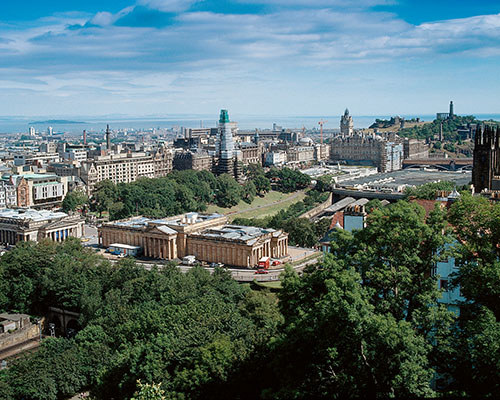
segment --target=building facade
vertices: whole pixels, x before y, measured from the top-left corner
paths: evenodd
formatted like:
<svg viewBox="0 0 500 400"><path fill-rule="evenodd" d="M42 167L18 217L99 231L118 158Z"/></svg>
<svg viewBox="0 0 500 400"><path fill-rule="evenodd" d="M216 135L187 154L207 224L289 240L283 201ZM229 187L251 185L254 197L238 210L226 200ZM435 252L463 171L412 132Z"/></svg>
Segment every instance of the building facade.
<svg viewBox="0 0 500 400"><path fill-rule="evenodd" d="M368 162L378 168L379 172L389 172L401 169L403 160L403 144L392 142L373 134L356 133L350 136L338 136L331 141L330 159L335 162L342 161L357 163Z"/></svg>
<svg viewBox="0 0 500 400"><path fill-rule="evenodd" d="M352 115L351 117L348 109L346 109L343 116L341 117L340 126L340 132L342 136L349 136L353 134L354 132L354 127Z"/></svg>
<svg viewBox="0 0 500 400"><path fill-rule="evenodd" d="M413 139L405 138L403 142L403 155L404 159L425 159L429 157L429 146L425 142L425 140Z"/></svg>
<svg viewBox="0 0 500 400"><path fill-rule="evenodd" d="M62 212L53 212L45 210L23 209L5 209L0 211L0 243L7 245L14 245L20 241L38 241L47 238L59 242L65 241L68 237L82 237L84 233L84 220L77 215L71 216Z"/></svg>
<svg viewBox="0 0 500 400"><path fill-rule="evenodd" d="M81 173L81 178L87 185L89 193L92 193L96 184L104 180L110 180L114 183L129 183L135 181L141 177L147 177L152 178L164 176L170 172L172 167L172 157L170 153L160 151L155 154L137 153L132 152L100 156L82 162Z"/></svg>
<svg viewBox="0 0 500 400"><path fill-rule="evenodd" d="M209 155L209 153L205 151L178 151L174 154L173 163L173 168L176 170L195 170L199 171L204 170L212 170L213 164L213 157Z"/></svg>
<svg viewBox="0 0 500 400"><path fill-rule="evenodd" d="M16 186L10 181L0 181L0 208L11 208L17 206L17 193Z"/></svg>
<svg viewBox="0 0 500 400"><path fill-rule="evenodd" d="M17 206L22 207L45 208L50 208L60 206L68 190L68 181L67 177L61 177L54 174L44 174L30 173L19 175L4 175L2 178L3 181L12 183L16 189Z"/></svg>

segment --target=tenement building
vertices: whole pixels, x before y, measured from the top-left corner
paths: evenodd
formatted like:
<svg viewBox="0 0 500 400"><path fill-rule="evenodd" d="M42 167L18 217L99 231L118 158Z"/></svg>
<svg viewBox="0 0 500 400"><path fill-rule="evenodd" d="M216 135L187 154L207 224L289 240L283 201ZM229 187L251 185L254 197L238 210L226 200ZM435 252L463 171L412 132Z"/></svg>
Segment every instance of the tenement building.
<svg viewBox="0 0 500 400"><path fill-rule="evenodd" d="M477 128L475 138L475 144L473 156L473 161L472 182L476 193L493 190L500 190L500 126L485 125Z"/></svg>
<svg viewBox="0 0 500 400"><path fill-rule="evenodd" d="M84 220L77 216L68 216L68 214L61 212L54 212L46 210L22 209L5 209L0 211L0 243L7 245L14 245L20 241L38 241L46 238L61 242L70 237L81 237L84 232Z"/></svg>
<svg viewBox="0 0 500 400"><path fill-rule="evenodd" d="M424 140L405 138L403 142L403 147L404 159L425 159L429 157L429 147Z"/></svg>
<svg viewBox="0 0 500 400"><path fill-rule="evenodd" d="M15 175L6 174L2 177L2 181L12 184L16 189L16 205L20 207L45 208L52 208L61 205L62 201L68 190L68 181L67 177L61 177L54 174L47 174L27 173L29 174Z"/></svg>
<svg viewBox="0 0 500 400"><path fill-rule="evenodd" d="M110 180L114 183L129 183L135 181L141 177L147 177L152 178L164 176L172 170L172 154L164 149L154 154L149 154L141 152L133 152L105 155L96 157L82 162L81 171L81 178L87 185L90 194L97 183L106 180Z"/></svg>
<svg viewBox="0 0 500 400"><path fill-rule="evenodd" d="M335 162L342 161L349 163L368 163L377 167L380 172L389 172L401 169L403 160L403 145L385 139L377 135L371 134L356 133L349 136L337 136L331 140L330 159Z"/></svg>
<svg viewBox="0 0 500 400"><path fill-rule="evenodd" d="M147 257L170 260L188 255L194 255L198 260L208 262L221 262L230 266L249 267L255 267L261 257L283 258L288 256L288 235L281 230L267 229L252 227L228 225L226 217L218 214L207 215L195 213L188 213L179 216L156 220L142 217L138 217L104 224L99 228L99 243L104 247L118 244L141 247L143 254Z"/></svg>
<svg viewBox="0 0 500 400"><path fill-rule="evenodd" d="M173 163L173 168L176 170L195 170L199 171L204 170L211 170L213 166L213 157L207 152L202 150L190 151L192 150L183 151L178 151L174 154Z"/></svg>

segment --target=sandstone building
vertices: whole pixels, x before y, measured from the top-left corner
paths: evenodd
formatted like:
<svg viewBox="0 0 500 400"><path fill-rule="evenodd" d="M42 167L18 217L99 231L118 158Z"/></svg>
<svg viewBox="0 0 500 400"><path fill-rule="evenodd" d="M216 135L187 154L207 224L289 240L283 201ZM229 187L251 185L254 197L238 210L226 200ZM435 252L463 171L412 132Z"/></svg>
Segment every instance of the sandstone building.
<svg viewBox="0 0 500 400"><path fill-rule="evenodd" d="M87 185L89 194L91 194L96 184L104 180L110 180L114 183L129 183L135 181L141 177L147 177L152 178L166 176L172 169L172 154L166 150L162 149L153 154L138 152L133 153L131 152L98 156L94 158L82 162L81 173L81 178Z"/></svg>
<svg viewBox="0 0 500 400"><path fill-rule="evenodd" d="M280 230L231 225L227 225L227 217L217 214L206 215L195 213L189 213L179 216L156 220L139 217L103 224L99 229L99 243L106 248L113 244L123 244L141 247L146 257L170 260L188 255L194 255L199 261L214 262L221 262L229 266L248 267L256 267L260 258L265 257L282 258L288 256L288 235Z"/></svg>
<svg viewBox="0 0 500 400"><path fill-rule="evenodd" d="M77 216L68 216L68 214L61 212L53 212L45 210L21 209L5 209L0 211L0 243L7 245L14 245L20 241L38 241L46 238L61 242L70 237L81 237L84 233L84 220Z"/></svg>
<svg viewBox="0 0 500 400"><path fill-rule="evenodd" d="M350 136L338 136L331 140L330 159L335 162L344 161L351 163L362 163L366 162L377 167L380 172L389 172L401 169L403 160L403 145L388 140L373 134L368 134L356 133Z"/></svg>

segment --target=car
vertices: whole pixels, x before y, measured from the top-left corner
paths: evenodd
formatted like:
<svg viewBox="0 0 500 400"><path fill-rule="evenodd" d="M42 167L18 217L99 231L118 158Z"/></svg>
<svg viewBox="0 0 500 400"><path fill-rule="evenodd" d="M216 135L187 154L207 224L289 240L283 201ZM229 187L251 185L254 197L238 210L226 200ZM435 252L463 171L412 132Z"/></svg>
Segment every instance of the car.
<svg viewBox="0 0 500 400"><path fill-rule="evenodd" d="M83 242L87 242L91 240L88 238L82 238L81 241Z"/></svg>
<svg viewBox="0 0 500 400"><path fill-rule="evenodd" d="M281 264L282 262L279 260L273 260L272 262L272 266L276 266Z"/></svg>
<svg viewBox="0 0 500 400"><path fill-rule="evenodd" d="M257 269L255 272L255 274L267 274L270 272L264 269Z"/></svg>

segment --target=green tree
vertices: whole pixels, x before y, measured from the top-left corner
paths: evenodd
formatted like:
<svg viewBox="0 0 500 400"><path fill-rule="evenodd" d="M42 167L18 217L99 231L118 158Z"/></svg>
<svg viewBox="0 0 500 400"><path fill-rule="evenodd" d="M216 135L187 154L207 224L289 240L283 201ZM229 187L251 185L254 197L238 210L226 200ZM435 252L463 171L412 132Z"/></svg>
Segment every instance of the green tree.
<svg viewBox="0 0 500 400"><path fill-rule="evenodd" d="M405 190L405 195L408 197L414 197L420 199L435 200L438 196L439 192L443 191L446 192L450 192L455 189L455 183L450 181L443 181L437 182L427 183L423 185L415 187L407 187Z"/></svg>
<svg viewBox="0 0 500 400"><path fill-rule="evenodd" d="M306 272L303 278L299 278L292 270L288 269L283 280L283 288L280 294L280 306L285 319L283 335L272 347L272 358L269 368L272 378L268 380L270 386L263 390L264 398L286 399L291 398L354 398L428 396L432 394L429 383L433 373L427 360L429 346L407 321L397 321L391 314L377 313L370 301L370 293L361 284L361 276L342 262L337 262L329 256L321 265Z"/></svg>
<svg viewBox="0 0 500 400"><path fill-rule="evenodd" d="M83 191L79 190L74 190L67 193L62 203L62 207L65 212L74 211L80 207L88 203L88 197Z"/></svg>
<svg viewBox="0 0 500 400"><path fill-rule="evenodd" d="M248 181L243 187L242 192L242 197L245 202L249 204L254 200L256 193L256 188L253 182L252 181Z"/></svg>
<svg viewBox="0 0 500 400"><path fill-rule="evenodd" d="M137 382L138 390L130 400L163 400L167 398L164 395L165 391L161 389L161 384L143 384L139 379Z"/></svg>
<svg viewBox="0 0 500 400"><path fill-rule="evenodd" d="M100 216L102 216L102 212L107 211L111 208L112 204L117 201L118 197L118 192L117 187L112 181L108 180L104 180L97 183L92 197L92 204L95 210L99 212Z"/></svg>
<svg viewBox="0 0 500 400"><path fill-rule="evenodd" d="M317 242L317 237L315 229L314 224L306 218L291 218L284 224L283 228L289 235L289 240L291 244L299 246L308 247L313 247Z"/></svg>
<svg viewBox="0 0 500 400"><path fill-rule="evenodd" d="M252 179L252 181L256 188L256 190L259 195L263 195L271 190L271 184L268 178L267 178L263 175L259 175Z"/></svg>
<svg viewBox="0 0 500 400"><path fill-rule="evenodd" d="M242 188L236 181L233 177L227 174L223 174L217 177L216 192L216 197L217 203L220 207L224 207L228 208L238 204L241 198Z"/></svg>

